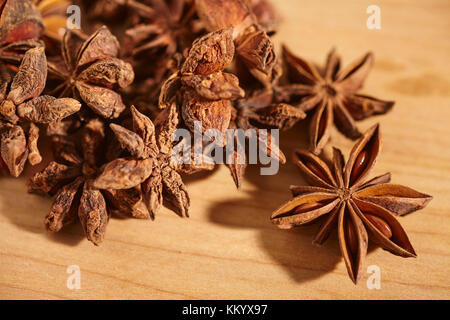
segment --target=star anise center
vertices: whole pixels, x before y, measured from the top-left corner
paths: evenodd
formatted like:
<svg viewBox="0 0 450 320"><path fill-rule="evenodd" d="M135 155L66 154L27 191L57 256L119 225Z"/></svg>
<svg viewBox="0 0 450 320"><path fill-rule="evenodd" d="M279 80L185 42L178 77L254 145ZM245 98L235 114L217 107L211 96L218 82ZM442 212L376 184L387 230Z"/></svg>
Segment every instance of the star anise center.
<svg viewBox="0 0 450 320"><path fill-rule="evenodd" d="M97 175L98 171L98 169L94 166L85 161L82 165L82 172L85 177L89 179L89 178L93 178Z"/></svg>
<svg viewBox="0 0 450 320"><path fill-rule="evenodd" d="M324 82L326 83L323 83L319 84L319 86L318 90L323 94L330 97L334 97L337 95L337 91L334 87L332 83Z"/></svg>
<svg viewBox="0 0 450 320"><path fill-rule="evenodd" d="M346 201L351 199L352 197L353 192L350 189L346 188L340 188L336 190L336 191L338 195L341 200L342 201Z"/></svg>

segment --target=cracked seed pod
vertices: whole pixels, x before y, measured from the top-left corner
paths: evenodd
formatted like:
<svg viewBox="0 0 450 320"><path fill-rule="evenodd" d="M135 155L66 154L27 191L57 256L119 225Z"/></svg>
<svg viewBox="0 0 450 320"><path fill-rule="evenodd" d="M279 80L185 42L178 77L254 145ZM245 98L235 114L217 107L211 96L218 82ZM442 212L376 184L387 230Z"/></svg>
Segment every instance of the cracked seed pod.
<svg viewBox="0 0 450 320"><path fill-rule="evenodd" d="M195 40L181 69L181 74L193 74L206 75L221 71L232 62L234 55L235 48L232 39L233 28L231 26L230 28L224 29L210 33L202 37Z"/></svg>
<svg viewBox="0 0 450 320"><path fill-rule="evenodd" d="M369 241L396 255L403 257L415 257L416 254L404 230L396 219L394 215L403 215L423 208L431 201L432 197L404 186L389 183L391 178L390 173L365 181L376 162L381 148L381 138L378 124L368 130L354 146L346 163L339 149L334 149L332 167L314 154L304 150L296 150L294 154L294 161L304 174L312 186L290 186L294 197L272 213L271 221L280 228L285 229L316 222L322 222L312 243L320 245L325 242L332 230L337 229L341 252L345 262L349 276L355 284L362 274L363 267Z"/></svg>
<svg viewBox="0 0 450 320"><path fill-rule="evenodd" d="M213 129L218 130L224 139L226 136L226 131L228 128L230 123L232 106L230 100L216 100L218 101L204 99L192 92L187 91L184 95L182 110L183 111L182 115L184 120L184 123L193 133L195 129L195 122L201 121L201 131L206 134L208 130Z"/></svg>
<svg viewBox="0 0 450 320"><path fill-rule="evenodd" d="M76 100L69 98L58 99L47 95L40 96L46 83L47 71L46 59L43 46L29 50L25 53L17 73L13 76L7 71L5 66L0 65L1 75L0 80L2 91L0 95L0 150L1 156L11 175L15 177L19 176L23 170L27 158L32 166L42 161L37 145L39 134L39 128L34 124L46 124L58 121L80 110L81 104Z"/></svg>
<svg viewBox="0 0 450 320"><path fill-rule="evenodd" d="M169 78L163 85L160 97L160 108L171 104L173 99L181 105L182 115L185 124L189 130L194 131L194 122L200 121L203 134L209 129L215 129L221 132L225 142L225 130L229 127L232 105L230 101L244 96L244 92L239 86L239 80L233 75L222 71L233 61L235 47L232 38L233 28L229 28L210 33L194 41L193 45L184 62L179 73Z"/></svg>
<svg viewBox="0 0 450 320"><path fill-rule="evenodd" d="M62 44L62 60L53 60L48 62L49 77L51 77L54 87L50 92L61 97L73 97L80 98L95 113L107 119L117 118L126 108L121 96L117 91L133 83L134 73L131 65L118 58L119 48L119 43L115 36L105 27L101 27L85 41L80 34L70 30L65 33Z"/></svg>

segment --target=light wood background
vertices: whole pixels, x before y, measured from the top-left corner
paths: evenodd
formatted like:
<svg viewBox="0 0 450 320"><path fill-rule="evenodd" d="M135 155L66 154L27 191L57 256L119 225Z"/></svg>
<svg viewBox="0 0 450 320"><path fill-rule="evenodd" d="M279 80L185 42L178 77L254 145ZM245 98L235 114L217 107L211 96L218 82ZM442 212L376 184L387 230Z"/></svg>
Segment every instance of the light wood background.
<svg viewBox="0 0 450 320"><path fill-rule="evenodd" d="M176 299L425 299L450 298L450 63L450 2L446 0L327 1L281 0L276 2L284 19L275 41L287 43L296 53L322 64L329 49L336 45L346 65L370 49L376 54L376 63L362 91L380 98L396 100L396 105L390 114L361 122L360 127L364 129L380 121L385 146L373 175L390 171L393 175L393 182L406 185L434 196L434 200L425 209L400 219L418 254L417 259L405 259L394 256L380 249L374 249L367 256L366 265L378 265L382 271L381 290L369 290L366 285L367 273L356 286L349 280L334 234L322 249L311 245L316 226L285 231L278 229L269 222L271 211L289 198L288 185L305 183L292 163L282 166L277 176L260 177L258 167L250 168L242 190L236 191L227 169L223 167L209 175L188 178L188 188L192 198L191 219L182 219L164 208L154 222L115 218L110 221L104 245L95 247L85 239L79 226L71 227L56 235L46 235L42 221L50 205L50 200L26 193L25 179L0 178L0 298L51 299L123 298ZM298 127L282 136L282 147L287 155L296 147L306 146L305 137L301 132L307 122L302 122ZM366 9L371 3L381 6L382 29L374 31L366 29ZM66 286L68 265L78 265L81 270L81 290L69 290ZM335 131L330 145L339 146L346 155L353 144Z"/></svg>

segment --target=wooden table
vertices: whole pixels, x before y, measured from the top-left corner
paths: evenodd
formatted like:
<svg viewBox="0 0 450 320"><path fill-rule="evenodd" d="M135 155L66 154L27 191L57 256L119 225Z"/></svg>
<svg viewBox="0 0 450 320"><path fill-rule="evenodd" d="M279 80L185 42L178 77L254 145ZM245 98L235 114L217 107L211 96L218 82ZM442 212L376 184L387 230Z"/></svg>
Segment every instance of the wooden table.
<svg viewBox="0 0 450 320"><path fill-rule="evenodd" d="M268 221L272 210L289 198L288 185L305 183L292 163L284 165L277 176L260 176L258 167L250 167L242 190L236 191L227 169L223 167L209 175L201 175L187 179L192 202L190 219L182 219L164 208L154 222L115 218L110 221L104 244L97 248L85 240L79 226L70 227L55 235L46 235L42 221L50 205L50 200L26 193L25 178L15 179L1 177L0 182L0 298L50 299L127 298L166 299L349 299L450 299L450 99L450 4L448 0L396 0L376 1L381 8L382 30L367 30L366 25L366 9L373 1L318 1L281 0L276 2L284 19L276 39L277 43L283 42L304 57L321 64L332 45L338 48L346 65L370 49L377 55L375 64L363 91L380 98L397 100L392 113L361 122L360 127L364 129L380 121L385 146L373 175L390 171L393 175L393 182L406 185L434 196L434 200L423 210L400 219L418 254L417 259L402 259L379 249L371 250L365 264L381 267L381 290L369 290L366 285L367 273L356 286L350 281L340 254L335 234L321 249L310 245L316 226L284 231L278 229ZM287 155L296 147L305 146L305 121L293 130L282 135L282 147ZM81 290L69 290L66 285L69 265L78 265L81 271ZM334 130L331 145L339 146L347 156L353 143Z"/></svg>

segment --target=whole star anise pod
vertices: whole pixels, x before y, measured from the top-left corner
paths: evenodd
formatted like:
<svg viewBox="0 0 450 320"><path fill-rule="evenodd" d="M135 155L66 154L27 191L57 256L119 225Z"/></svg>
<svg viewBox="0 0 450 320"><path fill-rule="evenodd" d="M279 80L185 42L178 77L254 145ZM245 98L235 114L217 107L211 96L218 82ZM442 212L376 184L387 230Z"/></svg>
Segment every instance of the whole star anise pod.
<svg viewBox="0 0 450 320"><path fill-rule="evenodd" d="M59 95L79 98L93 111L104 118L117 118L126 107L122 100L121 95L117 92L120 88L124 88L133 82L134 73L130 64L118 58L119 49L119 43L115 36L105 27L101 27L86 40L76 31L68 30L63 37L62 46L62 59L48 61L49 78L56 82L56 87L49 92Z"/></svg>
<svg viewBox="0 0 450 320"><path fill-rule="evenodd" d="M117 192L113 190L101 190L93 186L93 182L100 172L100 167L104 162L105 145L107 141L105 134L103 122L97 119L91 119L75 134L68 137L54 136L52 142L53 152L55 161L50 162L48 166L33 176L28 183L29 192L43 193L55 197L52 206L44 221L46 229L51 233L58 232L62 228L79 220L81 223L87 239L96 245L100 244L103 240L109 218L113 211L136 217L146 214L146 209L135 189L122 192Z"/></svg>
<svg viewBox="0 0 450 320"><path fill-rule="evenodd" d="M315 66L296 56L283 46L283 55L290 83L282 88L278 94L280 99L292 104L296 104L304 111L315 110L311 121L309 133L310 137L310 148L316 155L320 153L330 137L330 133L333 123L347 137L353 139L359 138L361 134L356 125L355 120L361 120L371 116L388 112L395 103L391 101L385 101L356 93L361 89L373 63L373 54L369 53L341 72L340 67L340 59L334 50L330 52L323 72L319 71Z"/></svg>
<svg viewBox="0 0 450 320"><path fill-rule="evenodd" d="M291 186L291 190L295 198L284 204L273 213L271 217L272 222L281 228L290 228L321 221L322 223L312 243L320 245L326 240L333 229L337 228L341 252L346 264L349 276L355 284L360 276L367 250L369 240L396 255L415 258L416 254L404 230L394 216L407 214L423 208L428 204L432 197L407 187L390 183L390 174L382 175L365 182L365 179L375 165L381 146L381 140L378 124L367 131L355 145L345 166L343 157L339 149L334 149L333 166L329 167L325 162L311 152L300 150L295 151L294 156L295 162L313 186Z"/></svg>
<svg viewBox="0 0 450 320"><path fill-rule="evenodd" d="M10 70L4 65L0 64L0 157L9 170L10 174L15 177L21 175L27 158L32 165L39 163L42 159L37 146L39 135L39 127L35 124L46 124L58 121L80 110L81 105L77 100L69 98L57 99L51 96L45 95L40 96L45 86L47 74L47 64L43 47L29 49L25 54L20 65L17 73L13 76Z"/></svg>
<svg viewBox="0 0 450 320"><path fill-rule="evenodd" d="M25 52L32 48L43 45L38 41L44 30L43 23L39 12L33 4L28 0L2 0L0 3L0 64L5 64L11 66L13 70L18 71L13 66L17 67L20 63Z"/></svg>
<svg viewBox="0 0 450 320"><path fill-rule="evenodd" d="M150 218L154 219L155 214L162 204L163 200L168 201L181 216L188 216L190 200L187 190L179 174L170 159L172 148L172 135L178 124L176 107L174 104L161 114L157 120L156 128L150 119L132 106L131 108L133 124L133 131L114 123L110 125L123 149L129 153L127 157L115 159L104 166L102 173L94 180L94 187L105 189L121 190L135 188L139 191L150 214Z"/></svg>

